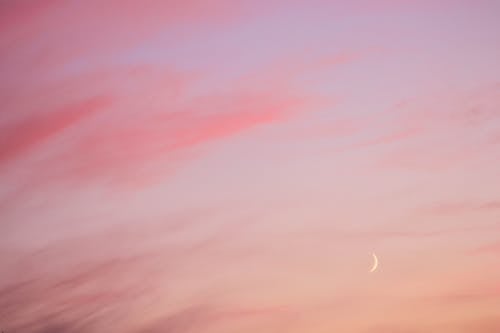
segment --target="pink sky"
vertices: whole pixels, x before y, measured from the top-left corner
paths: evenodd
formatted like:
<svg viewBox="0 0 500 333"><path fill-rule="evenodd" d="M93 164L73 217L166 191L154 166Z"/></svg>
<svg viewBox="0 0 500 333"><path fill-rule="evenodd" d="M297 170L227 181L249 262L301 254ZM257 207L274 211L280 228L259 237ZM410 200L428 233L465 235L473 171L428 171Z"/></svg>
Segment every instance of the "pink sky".
<svg viewBox="0 0 500 333"><path fill-rule="evenodd" d="M116 332L127 333L247 333L254 332L327 333L500 333L500 20L500 1L297 0L207 1L197 0L1 1L0 7L0 329L8 333ZM381 265L371 274L372 252L377 254Z"/></svg>

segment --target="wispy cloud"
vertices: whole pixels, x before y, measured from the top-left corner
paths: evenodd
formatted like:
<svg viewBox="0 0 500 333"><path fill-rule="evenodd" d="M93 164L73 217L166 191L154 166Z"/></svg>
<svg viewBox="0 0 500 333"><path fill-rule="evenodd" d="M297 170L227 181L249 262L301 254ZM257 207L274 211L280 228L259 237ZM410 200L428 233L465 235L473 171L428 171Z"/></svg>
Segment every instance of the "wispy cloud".
<svg viewBox="0 0 500 333"><path fill-rule="evenodd" d="M489 255L487 254L494 255L500 255L500 241L491 243L478 247L470 252L471 254L476 255Z"/></svg>
<svg viewBox="0 0 500 333"><path fill-rule="evenodd" d="M241 17L243 6L229 1L214 1L209 4L196 0L190 0L182 2L149 0L147 5L139 6L132 1L109 1L105 3L91 0L84 4L60 1L45 1L41 4L30 3L2 3L2 24L0 49L4 55L8 48L11 56L5 56L1 66L9 78L32 71L45 74L52 68L68 64L85 56L90 60L103 55L113 55L118 56L119 52L149 41L151 37L167 32L180 25L194 26L195 30L216 22L219 24L235 17ZM37 41L44 37L44 45L38 45ZM90 20L93 25L87 25ZM184 34L190 33L185 29Z"/></svg>
<svg viewBox="0 0 500 333"><path fill-rule="evenodd" d="M448 169L460 163L473 160L481 155L489 152L493 149L492 140L484 137L484 133L488 133L487 127L499 115L494 111L500 104L500 91L497 84L493 83L478 88L465 91L454 91L425 97L415 98L406 102L401 106L403 110L394 109L394 116L402 119L402 128L397 132L380 137L371 142L377 144L412 138L413 142L409 145L395 147L381 159L381 166L388 168L392 167L428 171L436 171Z"/></svg>
<svg viewBox="0 0 500 333"><path fill-rule="evenodd" d="M436 203L425 209L428 214L439 215L457 215L471 213L494 212L500 209L500 201L492 200L491 201L479 202L470 201L454 202L448 202Z"/></svg>
<svg viewBox="0 0 500 333"><path fill-rule="evenodd" d="M98 111L110 106L112 102L111 98L103 97L95 97L88 100L63 107L62 109L53 111L49 114L40 116L36 115L25 120L20 119L18 124L13 124L4 128L1 135L3 144L0 147L0 165L20 154L24 153L32 147L38 144L42 144L47 140Z"/></svg>
<svg viewBox="0 0 500 333"><path fill-rule="evenodd" d="M92 77L86 82L77 77L65 84L76 90L83 86L85 90L97 95L82 101L77 99L68 101L67 106L57 106L59 92L55 89L47 91L41 97L38 92L35 97L43 98L45 104L52 99L52 105L43 110L23 111L17 119L12 112L10 119L4 121L2 134L4 138L0 153L1 163L22 157L23 153L33 152L29 148L41 147L41 143L48 143L42 148L53 151L36 169L37 178L54 178L79 180L109 177L126 182L126 178L134 174L137 182L137 170L148 163L160 160L167 161L170 166L174 166L176 161L183 161L184 151L194 148L199 149L204 145L234 136L260 125L283 122L315 105L315 97L278 90L259 91L258 86L241 90L195 97L187 97L191 88L184 85L178 93L174 94L178 80L176 76L164 79L148 70L138 72L128 70L124 73L118 73L122 81L117 87L114 79L104 85L98 80L99 76ZM129 91L128 85L137 85L139 80L149 87L149 91ZM126 122L117 120L127 114ZM168 94L162 93L166 87Z"/></svg>
<svg viewBox="0 0 500 333"><path fill-rule="evenodd" d="M475 332L480 333L495 333L500 331L500 318L497 316L491 315L493 316L484 316L484 317L469 321L460 325L456 325L454 329L461 333Z"/></svg>
<svg viewBox="0 0 500 333"><path fill-rule="evenodd" d="M383 333L498 332L498 320L492 315L500 295L494 262L500 251L497 237L500 202L495 195L500 96L497 63L498 6L486 1L356 1L175 0L0 1L0 329L6 332L49 333L65 332L182 333L337 331ZM381 269L369 275L369 248L381 257ZM465 187L477 179L486 182Z"/></svg>

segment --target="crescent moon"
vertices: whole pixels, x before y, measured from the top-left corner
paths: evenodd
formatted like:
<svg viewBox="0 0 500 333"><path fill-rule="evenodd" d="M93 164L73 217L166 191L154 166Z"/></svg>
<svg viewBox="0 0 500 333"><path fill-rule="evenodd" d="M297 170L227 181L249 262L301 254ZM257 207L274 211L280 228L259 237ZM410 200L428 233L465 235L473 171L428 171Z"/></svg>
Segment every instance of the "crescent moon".
<svg viewBox="0 0 500 333"><path fill-rule="evenodd" d="M370 271L370 273L374 272L377 268L379 263L378 260L377 256L373 253L372 254L374 262L372 267Z"/></svg>

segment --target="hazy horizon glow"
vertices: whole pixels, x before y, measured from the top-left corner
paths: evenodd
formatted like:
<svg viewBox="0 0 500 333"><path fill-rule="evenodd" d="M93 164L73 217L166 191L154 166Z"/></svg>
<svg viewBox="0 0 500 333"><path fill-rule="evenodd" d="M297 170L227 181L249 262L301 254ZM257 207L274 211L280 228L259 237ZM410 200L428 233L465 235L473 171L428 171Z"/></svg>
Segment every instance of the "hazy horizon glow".
<svg viewBox="0 0 500 333"><path fill-rule="evenodd" d="M0 4L0 312L0 329L8 333L108 332L231 333L269 332L348 333L500 333L500 108L500 1L253 0L249 1L155 0L5 1ZM374 252L380 261L376 272L370 273Z"/></svg>

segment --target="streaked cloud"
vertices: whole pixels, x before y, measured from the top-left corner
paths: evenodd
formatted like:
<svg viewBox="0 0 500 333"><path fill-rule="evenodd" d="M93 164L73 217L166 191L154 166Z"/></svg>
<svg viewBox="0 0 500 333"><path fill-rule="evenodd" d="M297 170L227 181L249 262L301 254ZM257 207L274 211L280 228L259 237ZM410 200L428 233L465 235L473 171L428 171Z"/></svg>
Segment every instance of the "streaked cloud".
<svg viewBox="0 0 500 333"><path fill-rule="evenodd" d="M494 263L500 252L497 217L500 207L497 170L500 117L498 5L490 1L288 1L170 0L69 2L50 0L0 2L0 331L36 333L63 332L200 332L211 333L254 332L489 333L498 331L498 266ZM380 268L371 274L372 252L380 256Z"/></svg>

